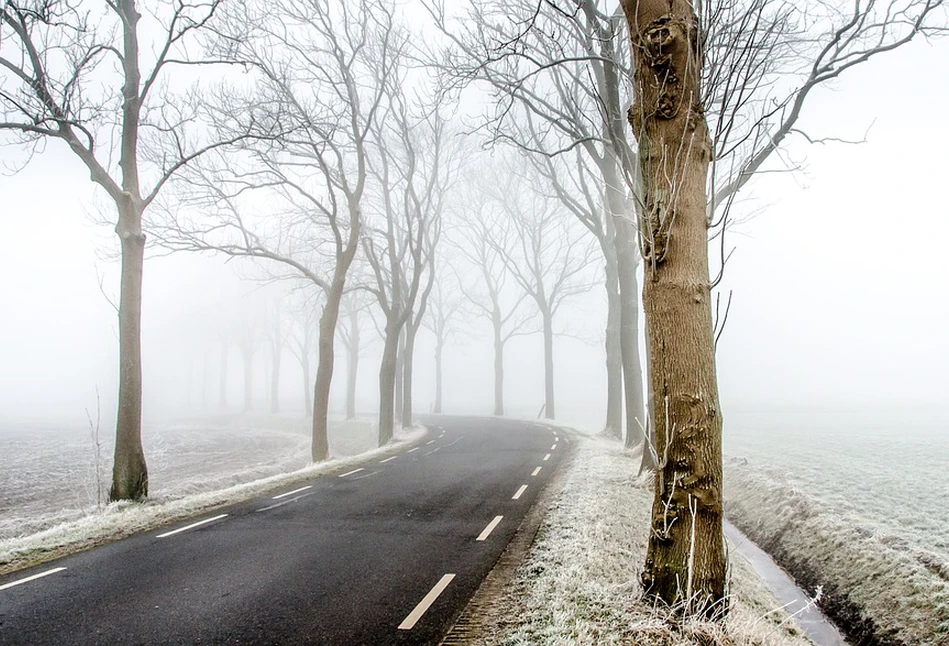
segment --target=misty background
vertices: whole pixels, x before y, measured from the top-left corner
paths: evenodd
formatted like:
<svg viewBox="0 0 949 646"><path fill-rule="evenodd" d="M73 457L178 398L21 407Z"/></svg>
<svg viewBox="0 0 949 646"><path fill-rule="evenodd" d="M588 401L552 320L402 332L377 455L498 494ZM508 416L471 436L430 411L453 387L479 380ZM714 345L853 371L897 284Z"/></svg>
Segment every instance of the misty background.
<svg viewBox="0 0 949 646"><path fill-rule="evenodd" d="M866 141L855 146L832 141L812 145L797 135L781 160L801 171L760 173L737 208L741 215L728 234L727 246L736 246L720 289L734 291L733 304L717 354L725 430L784 415L807 420L814 410L865 416L937 421L949 419L947 362L949 358L946 240L949 232L942 196L946 165L943 152L949 139L949 91L929 71L949 68L949 43L919 41L852 70L830 88L817 88L800 126L810 136ZM107 298L116 298L118 274L111 220L114 212L62 141L51 141L27 166L26 156L10 146L4 149L4 174L0 179L0 339L0 428L55 425L87 431L86 408L94 413L98 388L104 430L114 424L117 354L116 315ZM153 246L147 253L143 306L144 424L220 410L219 378L222 343L227 347L228 410L243 409L243 369L236 340L242 329L259 325L263 310L299 297L300 282L261 283L266 274L254 260L181 253L165 257ZM557 420L597 430L603 425L606 394L602 333L607 304L601 286L569 301L561 319L571 335L555 339ZM491 413L493 383L488 323L468 315L457 318L445 352L445 412ZM537 334L512 339L506 353L506 401L513 416L535 417L543 403L542 338ZM364 311L357 409L368 416L377 406L378 334ZM416 355L416 410L427 413L435 396L432 333L422 330ZM281 411L304 413L300 364L285 349L281 369ZM257 410L269 410L269 357L262 337L255 355L254 403ZM333 386L335 410L341 410L345 383L344 352L337 341L340 355Z"/></svg>

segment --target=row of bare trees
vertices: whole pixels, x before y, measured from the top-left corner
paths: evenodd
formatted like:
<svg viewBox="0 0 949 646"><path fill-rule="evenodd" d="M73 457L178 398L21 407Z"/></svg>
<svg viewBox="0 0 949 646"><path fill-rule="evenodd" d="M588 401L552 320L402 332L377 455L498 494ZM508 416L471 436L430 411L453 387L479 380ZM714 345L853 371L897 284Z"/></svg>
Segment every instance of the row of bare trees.
<svg viewBox="0 0 949 646"><path fill-rule="evenodd" d="M777 0L620 0L514 0L505 3L471 0L462 11L439 0L427 0L427 10L450 43L437 57L441 69L461 87L479 86L494 96L494 106L477 127L492 143L517 148L549 179L553 192L599 241L610 308L606 348L609 380L608 431L620 428L619 387L621 363L626 415L626 445L636 445L645 431L644 464L655 468L655 494L647 559L641 576L644 592L687 613L721 616L727 611L725 550L722 535L722 423L715 372L714 346L727 315L712 297L730 253L725 240L738 194L761 169L788 169L778 152L794 133L814 142L821 138L800 131L798 122L811 91L879 54L900 47L921 34L939 34L946 23L942 0L815 0L794 5ZM642 374L638 354L636 265L642 260L648 411L642 408ZM710 243L719 267L710 273Z"/></svg>
<svg viewBox="0 0 949 646"><path fill-rule="evenodd" d="M0 131L31 153L49 139L63 141L113 203L122 262L119 310L120 375L112 499L139 499L148 494L148 476L141 444L141 297L146 231L164 248L258 259L278 274L304 280L321 296L316 345L318 357L313 390L312 458L328 457L327 420L336 341L346 292L363 292L379 310L384 347L379 374L379 441L391 439L397 417L412 420L412 359L417 333L428 317L440 353L462 301L447 297L450 274L472 310L490 322L495 356L495 413L502 414L504 345L513 337L540 329L545 346L545 415L554 417L554 319L565 301L599 280L606 292L607 432L643 449L643 463L655 469L655 494L647 559L641 578L646 593L687 611L717 616L725 610L725 556L722 535L722 422L715 371L715 341L728 312L719 312L715 291L730 253L726 239L737 198L758 171L783 168L780 150L795 133L816 141L797 124L813 91L847 71L945 24L943 0L812 0L794 5L775 0L519 0L422 3L440 39L413 37L389 0L228 1L156 3L143 13L134 0L110 0L98 11L64 0L3 0L0 16ZM473 90L490 97L490 109L459 119L451 100ZM358 305L350 304L344 327L354 381L359 342ZM485 164L469 144L473 138L496 150ZM640 271L645 329L645 367L640 356ZM465 272L446 260L448 245L466 260ZM602 273L589 270L596 254Z"/></svg>

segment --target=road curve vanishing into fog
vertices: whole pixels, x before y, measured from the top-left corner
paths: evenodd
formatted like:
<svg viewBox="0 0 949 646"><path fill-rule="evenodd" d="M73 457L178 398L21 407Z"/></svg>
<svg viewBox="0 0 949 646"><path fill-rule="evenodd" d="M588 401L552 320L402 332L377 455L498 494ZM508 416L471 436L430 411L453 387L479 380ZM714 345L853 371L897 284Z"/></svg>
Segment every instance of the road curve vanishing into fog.
<svg viewBox="0 0 949 646"><path fill-rule="evenodd" d="M318 644L337 645L437 644L492 567L561 460L569 441L553 426L488 418L433 417L426 420L431 432L419 443L389 457L381 457L344 473L330 474L201 516L0 578L0 644Z"/></svg>

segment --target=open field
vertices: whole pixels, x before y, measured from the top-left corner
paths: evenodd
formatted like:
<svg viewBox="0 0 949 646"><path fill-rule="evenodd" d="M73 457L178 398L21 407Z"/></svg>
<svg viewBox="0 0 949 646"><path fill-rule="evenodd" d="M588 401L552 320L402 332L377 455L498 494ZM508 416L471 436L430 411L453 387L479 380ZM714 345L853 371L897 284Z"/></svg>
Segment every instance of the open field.
<svg viewBox="0 0 949 646"><path fill-rule="evenodd" d="M824 608L858 638L874 637L880 644L942 645L949 642L949 490L949 426L933 421L871 416L846 418L814 414L740 419L726 427L726 513L732 521L807 587L824 586Z"/></svg>
<svg viewBox="0 0 949 646"><path fill-rule="evenodd" d="M309 420L297 415L278 416L270 415L243 416L232 415L144 427L143 438L149 469L150 499L160 502L220 489L301 468L309 464ZM108 431L100 430L99 459L99 487L96 476L96 444L90 430L18 425L0 429L0 540L36 532L62 522L82 517L105 503L111 474L112 440ZM370 421L331 422L330 446L332 457L350 456L373 448L377 442Z"/></svg>

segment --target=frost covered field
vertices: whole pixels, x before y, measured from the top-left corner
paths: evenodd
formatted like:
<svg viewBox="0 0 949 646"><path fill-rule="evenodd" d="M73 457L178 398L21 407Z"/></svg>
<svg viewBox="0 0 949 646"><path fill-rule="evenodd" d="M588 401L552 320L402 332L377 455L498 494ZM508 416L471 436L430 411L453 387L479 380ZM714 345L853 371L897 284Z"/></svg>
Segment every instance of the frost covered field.
<svg viewBox="0 0 949 646"><path fill-rule="evenodd" d="M934 417L903 411L900 416L868 413L843 416L824 414L801 415L735 416L726 421L726 513L732 521L807 587L824 586L824 609L857 638L874 638L884 644L941 645L949 643L949 488L949 425Z"/></svg>
<svg viewBox="0 0 949 646"><path fill-rule="evenodd" d="M908 415L824 414L738 415L726 420L725 452L727 456L747 459L752 465L779 470L791 485L852 520L874 530L898 536L919 547L935 551L949 560L949 420L915 419Z"/></svg>
<svg viewBox="0 0 949 646"><path fill-rule="evenodd" d="M150 498L157 501L177 499L191 494L215 490L298 469L309 463L309 420L297 415L279 416L266 415L242 416L235 415L144 426L143 439L149 468ZM0 540L41 530L56 524L81 517L96 508L99 500L105 503L111 474L112 440L104 425L100 430L99 461L100 486L96 484L96 444L89 428L69 428L20 424L0 427ZM354 455L375 447L375 434L369 421L330 422L330 448L334 458Z"/></svg>

